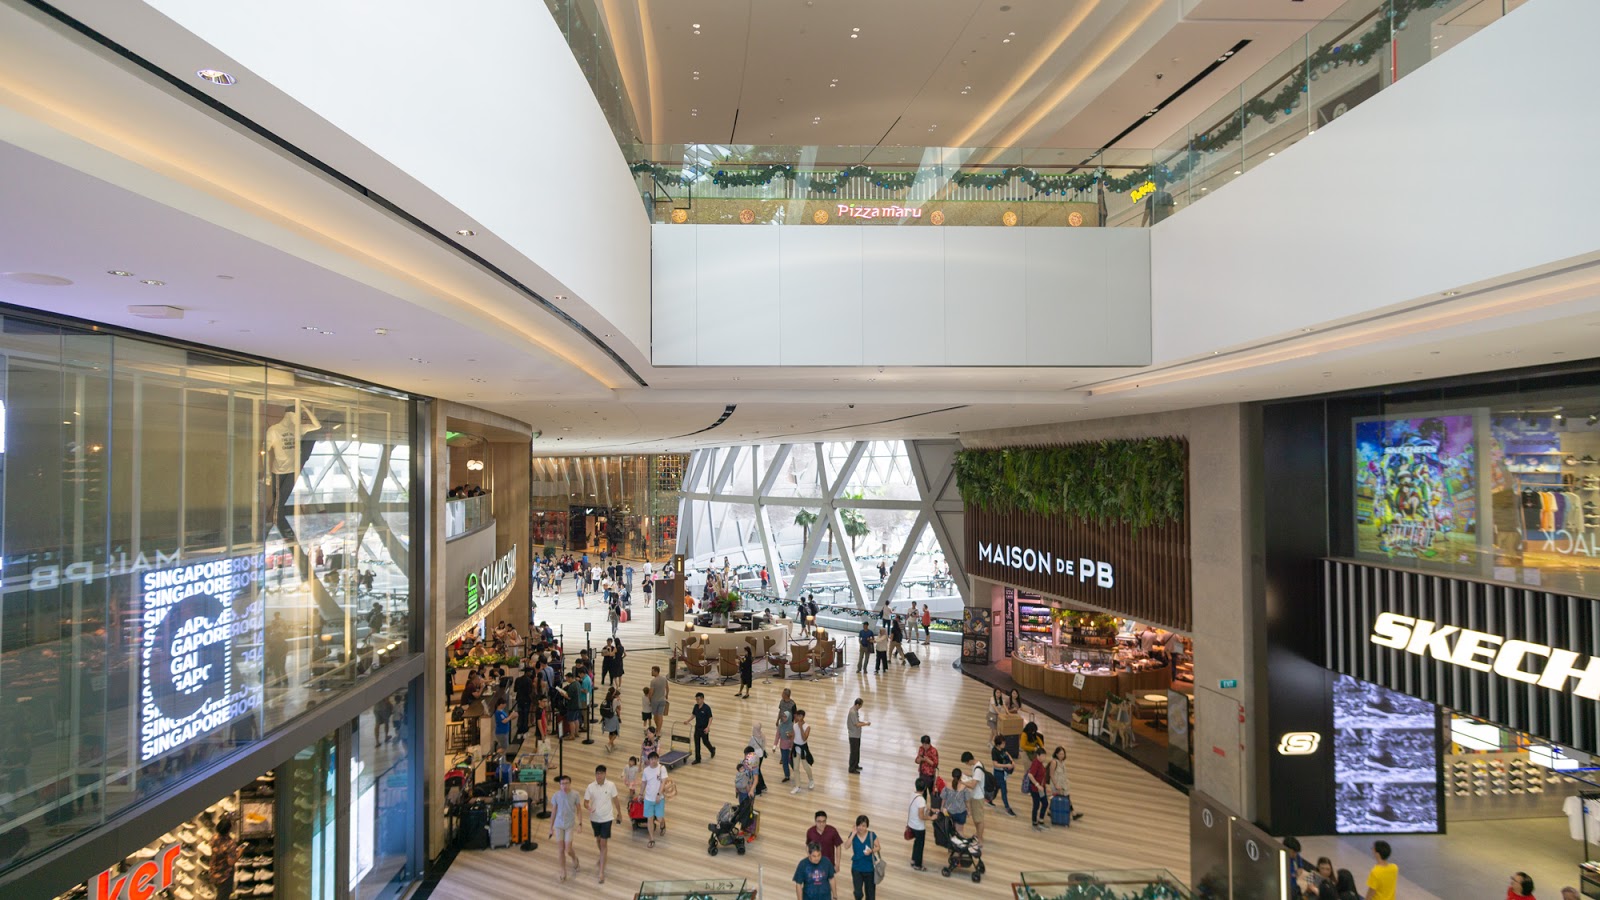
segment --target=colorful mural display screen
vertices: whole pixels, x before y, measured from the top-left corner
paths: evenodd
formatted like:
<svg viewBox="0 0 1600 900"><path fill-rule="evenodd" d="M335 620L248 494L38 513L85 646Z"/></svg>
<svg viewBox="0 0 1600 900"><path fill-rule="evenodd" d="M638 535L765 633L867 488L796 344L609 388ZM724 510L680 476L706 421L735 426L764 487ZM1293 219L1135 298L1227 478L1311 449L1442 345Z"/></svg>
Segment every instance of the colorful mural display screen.
<svg viewBox="0 0 1600 900"><path fill-rule="evenodd" d="M1477 544L1477 452L1474 415L1458 414L1389 419L1358 420L1355 424L1355 509L1357 549L1360 553L1454 564L1470 562Z"/></svg>

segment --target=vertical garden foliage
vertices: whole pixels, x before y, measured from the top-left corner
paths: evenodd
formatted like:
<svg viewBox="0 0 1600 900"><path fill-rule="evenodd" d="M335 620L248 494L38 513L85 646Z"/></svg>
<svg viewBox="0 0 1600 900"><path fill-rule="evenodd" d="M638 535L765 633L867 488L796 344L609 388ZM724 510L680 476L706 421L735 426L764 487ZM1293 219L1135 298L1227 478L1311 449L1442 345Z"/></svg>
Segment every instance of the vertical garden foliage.
<svg viewBox="0 0 1600 900"><path fill-rule="evenodd" d="M1068 516L1092 522L1128 524L1136 534L1142 528L1178 521L1183 517L1186 491L1187 443L1180 438L1165 437L1090 442L1050 447L1029 447L959 451L955 463L956 481L965 502L989 511L1020 511L1041 515Z"/></svg>

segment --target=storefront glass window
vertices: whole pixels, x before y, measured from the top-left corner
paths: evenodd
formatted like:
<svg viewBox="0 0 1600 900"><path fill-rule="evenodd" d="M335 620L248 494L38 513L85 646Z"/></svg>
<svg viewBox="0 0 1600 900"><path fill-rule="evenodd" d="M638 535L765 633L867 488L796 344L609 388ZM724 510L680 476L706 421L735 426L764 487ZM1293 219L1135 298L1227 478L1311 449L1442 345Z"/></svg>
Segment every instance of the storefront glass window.
<svg viewBox="0 0 1600 900"><path fill-rule="evenodd" d="M407 688L381 700L352 724L352 814L350 874L352 896L361 900L397 897L412 882L415 832L414 800L420 787L414 767L414 692Z"/></svg>
<svg viewBox="0 0 1600 900"><path fill-rule="evenodd" d="M530 535L532 542L559 554L608 551L630 559L658 559L674 550L677 534L677 514L687 455L669 454L652 456L535 457L532 462ZM749 490L750 466L747 460L735 481L742 479Z"/></svg>
<svg viewBox="0 0 1600 900"><path fill-rule="evenodd" d="M0 838L10 849L0 869L92 827L271 730L326 696L410 652L410 408L403 398L247 360L9 316L0 319L0 552L4 575L0 625Z"/></svg>
<svg viewBox="0 0 1600 900"><path fill-rule="evenodd" d="M1354 556L1566 592L1600 597L1600 384L1580 387L1511 382L1508 390L1451 391L1447 399L1434 392L1425 400L1405 401L1385 397L1377 413L1351 418L1349 446L1354 448L1347 494L1352 510L1341 537Z"/></svg>

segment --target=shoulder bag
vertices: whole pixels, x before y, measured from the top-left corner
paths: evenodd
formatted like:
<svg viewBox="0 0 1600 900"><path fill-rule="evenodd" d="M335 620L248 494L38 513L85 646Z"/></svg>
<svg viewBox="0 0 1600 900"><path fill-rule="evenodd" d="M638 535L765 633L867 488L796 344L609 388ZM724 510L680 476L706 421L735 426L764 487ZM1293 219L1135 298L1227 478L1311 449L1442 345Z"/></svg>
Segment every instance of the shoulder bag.
<svg viewBox="0 0 1600 900"><path fill-rule="evenodd" d="M675 780L667 776L663 781L661 789L661 795L664 799L671 800L676 798L678 794L678 788Z"/></svg>
<svg viewBox="0 0 1600 900"><path fill-rule="evenodd" d="M873 859L874 874L875 884L881 884L886 876L887 868L886 863L879 852L875 850L872 855ZM869 831L868 840L869 844L877 844L877 839L875 833Z"/></svg>

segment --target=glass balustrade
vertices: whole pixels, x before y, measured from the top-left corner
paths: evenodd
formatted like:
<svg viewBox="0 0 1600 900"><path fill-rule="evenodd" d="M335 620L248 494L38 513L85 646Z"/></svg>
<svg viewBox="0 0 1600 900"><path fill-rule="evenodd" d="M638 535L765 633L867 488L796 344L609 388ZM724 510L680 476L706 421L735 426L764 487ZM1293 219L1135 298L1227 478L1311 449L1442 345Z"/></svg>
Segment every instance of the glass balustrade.
<svg viewBox="0 0 1600 900"><path fill-rule="evenodd" d="M446 540L450 540L476 531L492 522L491 497L486 495L446 500Z"/></svg>
<svg viewBox="0 0 1600 900"><path fill-rule="evenodd" d="M1521 5L1521 0L1352 0L1309 31L1179 131L1148 149L974 148L640 143L627 87L595 0L547 0L618 136L652 221L665 223L818 225L1136 227L1152 225L1262 164Z"/></svg>

